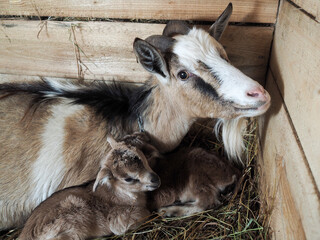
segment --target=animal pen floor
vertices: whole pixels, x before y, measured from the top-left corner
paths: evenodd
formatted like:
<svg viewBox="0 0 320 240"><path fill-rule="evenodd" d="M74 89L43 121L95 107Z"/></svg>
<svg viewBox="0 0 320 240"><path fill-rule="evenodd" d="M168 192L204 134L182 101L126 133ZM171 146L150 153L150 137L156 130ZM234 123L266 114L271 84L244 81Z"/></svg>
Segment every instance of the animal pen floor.
<svg viewBox="0 0 320 240"><path fill-rule="evenodd" d="M186 217L172 218L164 218L160 215L154 214L141 226L137 229L121 236L112 236L98 239L123 239L127 240L131 239L268 239L268 214L262 212L259 194L257 168L256 161L258 153L257 119L248 121L247 133L245 135L245 141L246 145L245 156L247 163L241 179L241 186L237 194L222 196L222 205L218 207ZM202 121L204 122L197 122L188 134L184 139L181 145L186 146L198 146L223 154L223 147L219 141L214 137L213 130L213 122ZM20 230L14 229L10 231L0 233L0 239L7 240L17 239Z"/></svg>

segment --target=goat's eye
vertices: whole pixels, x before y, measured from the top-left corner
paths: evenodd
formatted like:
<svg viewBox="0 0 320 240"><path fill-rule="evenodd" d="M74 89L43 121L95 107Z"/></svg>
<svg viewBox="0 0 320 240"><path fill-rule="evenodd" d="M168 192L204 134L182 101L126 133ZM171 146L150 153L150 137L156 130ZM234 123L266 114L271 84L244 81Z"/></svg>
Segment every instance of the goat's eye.
<svg viewBox="0 0 320 240"><path fill-rule="evenodd" d="M136 179L134 179L130 177L123 179L127 182L132 182Z"/></svg>
<svg viewBox="0 0 320 240"><path fill-rule="evenodd" d="M189 78L189 73L186 71L181 71L178 73L178 77L182 80L185 80Z"/></svg>

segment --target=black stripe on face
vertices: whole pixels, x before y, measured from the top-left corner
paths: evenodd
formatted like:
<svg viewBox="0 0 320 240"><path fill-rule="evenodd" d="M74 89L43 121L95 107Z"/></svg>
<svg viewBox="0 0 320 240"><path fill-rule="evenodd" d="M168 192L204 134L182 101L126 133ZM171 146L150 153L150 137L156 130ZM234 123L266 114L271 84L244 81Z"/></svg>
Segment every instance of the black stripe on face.
<svg viewBox="0 0 320 240"><path fill-rule="evenodd" d="M215 79L216 79L219 84L222 84L222 80L214 70L209 66L203 62L202 61L198 61L199 64L205 69L209 71L210 71L210 72Z"/></svg>
<svg viewBox="0 0 320 240"><path fill-rule="evenodd" d="M217 92L213 87L213 86L207 83L201 78L197 76L195 76L192 80L193 88L197 89L198 90L203 94L209 97L210 97L215 100L219 98L219 96Z"/></svg>

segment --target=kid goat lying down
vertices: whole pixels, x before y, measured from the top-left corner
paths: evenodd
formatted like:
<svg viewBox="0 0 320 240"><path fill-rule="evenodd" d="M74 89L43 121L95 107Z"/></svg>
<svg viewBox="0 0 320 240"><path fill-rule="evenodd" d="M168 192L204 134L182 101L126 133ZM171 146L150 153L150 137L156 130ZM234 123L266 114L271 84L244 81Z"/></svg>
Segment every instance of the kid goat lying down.
<svg viewBox="0 0 320 240"><path fill-rule="evenodd" d="M188 215L205 210L218 204L220 192L235 184L240 172L228 162L222 160L215 155L201 148L195 148L183 149L161 157L155 147L147 143L148 138L143 132L125 136L120 143L109 137L108 141L113 149L102 162L96 180L83 185L68 188L55 193L35 209L28 220L21 234L19 239L66 239L83 239L112 234L121 234L139 225L150 213L147 209L152 210L164 211L166 216L177 216ZM159 189L160 179L150 168L150 163L162 178L162 184ZM148 204L146 200L145 191L151 191L148 197Z"/></svg>
<svg viewBox="0 0 320 240"><path fill-rule="evenodd" d="M150 167L145 156L136 146L143 142L139 139L144 135L138 135L135 137L128 136L118 143L113 138L107 137L112 149L101 162L101 168L95 181L94 180L82 185L64 189L55 193L35 209L28 220L19 238L20 240L51 239L84 239L113 234L123 234L128 230L136 227L144 219L150 214L146 207L146 199L145 192L154 190L160 186L160 180L158 175L153 172Z"/></svg>
<svg viewBox="0 0 320 240"><path fill-rule="evenodd" d="M167 155L155 163L154 170L160 177L162 182L160 187L154 191L149 193L148 203L151 210L157 210L164 213L165 216L184 216L209 209L220 204L219 198L221 192L228 192L237 189L237 183L240 176L240 171L228 162L223 160L216 155L202 148L190 148L186 149L182 149L176 152Z"/></svg>

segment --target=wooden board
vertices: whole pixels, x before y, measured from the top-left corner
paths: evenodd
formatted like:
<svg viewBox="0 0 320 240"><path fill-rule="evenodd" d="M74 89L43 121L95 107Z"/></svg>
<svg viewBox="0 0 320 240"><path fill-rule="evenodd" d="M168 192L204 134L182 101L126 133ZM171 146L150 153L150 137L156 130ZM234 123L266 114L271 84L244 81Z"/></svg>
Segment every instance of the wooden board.
<svg viewBox="0 0 320 240"><path fill-rule="evenodd" d="M114 22L62 22L48 21L46 27L37 21L7 20L1 22L0 31L0 73L33 76L41 76L67 78L78 78L78 73L76 51L82 62L82 74L85 79L96 79L100 80L121 79L138 82L144 81L150 76L136 61L132 48L132 44L135 37L145 38L153 34L161 34L165 25L155 24ZM222 40L233 64L255 79L262 81L265 75L273 29L272 27L261 27L229 26ZM40 26L44 26L41 32L39 34Z"/></svg>
<svg viewBox="0 0 320 240"><path fill-rule="evenodd" d="M320 1L318 0L292 0L292 2L293 2L303 9L305 11L315 17L318 22L320 21Z"/></svg>
<svg viewBox="0 0 320 240"><path fill-rule="evenodd" d="M196 1L192 0L159 0L155 1L147 0L102 0L57 0L53 1L49 0L0 0L0 15L19 15L73 17L106 18L137 19L178 19L204 21L212 21L216 19L227 6L230 0L210 1L212 0L200 0ZM234 12L230 21L237 22L248 22L271 23L275 22L278 3L278 0L261 0L257 1L251 0L233 0Z"/></svg>
<svg viewBox="0 0 320 240"><path fill-rule="evenodd" d="M276 80L289 112L304 150L319 189L320 187L320 143L319 139L320 133L320 126L319 122L320 116L320 24L286 1L282 1L279 17L277 24L271 58L271 68L276 77Z"/></svg>
<svg viewBox="0 0 320 240"><path fill-rule="evenodd" d="M272 99L272 105L266 116L264 130L261 139L261 152L262 156L259 160L260 184L262 192L263 206L264 210L270 214L271 218L271 231L274 239L319 239L320 233L320 200L319 191L314 183L312 174L308 166L307 160L296 137L295 132L291 124L290 117L287 112L275 81L269 73L266 89L270 92Z"/></svg>

